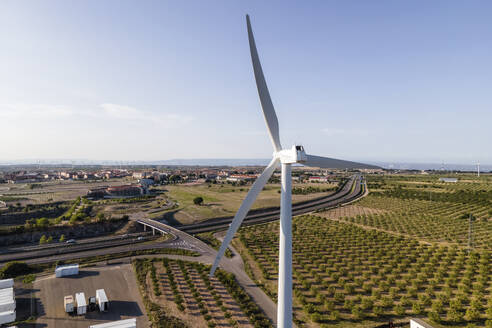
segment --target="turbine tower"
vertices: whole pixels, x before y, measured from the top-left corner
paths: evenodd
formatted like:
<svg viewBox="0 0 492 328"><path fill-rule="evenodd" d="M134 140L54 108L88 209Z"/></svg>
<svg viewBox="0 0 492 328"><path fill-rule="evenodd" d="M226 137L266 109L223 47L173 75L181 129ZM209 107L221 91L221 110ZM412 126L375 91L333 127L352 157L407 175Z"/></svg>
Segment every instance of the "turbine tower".
<svg viewBox="0 0 492 328"><path fill-rule="evenodd" d="M295 145L290 148L282 148L280 141L278 121L262 69L256 47L249 16L246 16L248 36L254 74L261 105L269 134L274 150L272 160L253 184L236 214L222 243L210 272L212 277L231 240L257 197L279 165L281 166L281 187L280 222L279 255L278 292L277 317L277 327L286 328L292 327L292 211L291 186L292 179L291 172L291 165L297 163L312 167L344 169L380 169L380 167L371 165L336 159L317 156L306 154L302 145Z"/></svg>
<svg viewBox="0 0 492 328"><path fill-rule="evenodd" d="M480 163L478 160L477 165L477 176L480 177Z"/></svg>

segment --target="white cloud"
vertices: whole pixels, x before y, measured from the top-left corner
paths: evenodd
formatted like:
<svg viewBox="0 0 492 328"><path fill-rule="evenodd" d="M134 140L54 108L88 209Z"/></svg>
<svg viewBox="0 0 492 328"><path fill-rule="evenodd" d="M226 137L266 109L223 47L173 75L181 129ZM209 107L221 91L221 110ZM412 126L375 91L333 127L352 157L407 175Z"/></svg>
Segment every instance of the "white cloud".
<svg viewBox="0 0 492 328"><path fill-rule="evenodd" d="M18 103L14 104L0 104L0 117L7 119L52 119L55 117L64 117L72 115L74 112L69 108L62 106L53 105L35 104L31 104Z"/></svg>
<svg viewBox="0 0 492 328"><path fill-rule="evenodd" d="M145 114L135 108L132 107L115 104L109 103L105 103L100 105L100 107L104 110L107 115L117 118L124 119L144 119Z"/></svg>

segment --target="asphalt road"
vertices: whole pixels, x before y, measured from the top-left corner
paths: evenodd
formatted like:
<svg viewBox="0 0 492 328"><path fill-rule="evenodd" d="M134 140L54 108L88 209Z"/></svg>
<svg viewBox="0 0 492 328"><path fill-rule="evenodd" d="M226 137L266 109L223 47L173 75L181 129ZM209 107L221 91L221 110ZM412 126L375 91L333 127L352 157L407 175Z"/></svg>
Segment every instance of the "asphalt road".
<svg viewBox="0 0 492 328"><path fill-rule="evenodd" d="M19 252L8 253L0 255L0 263L4 263L10 261L19 260L23 261L33 259L50 257L54 256L60 258L63 254L84 253L90 250L94 250L101 249L107 252L108 248L114 249L120 246L128 245L132 245L145 242L151 240L153 237L146 237L145 239L139 240L137 238L108 240L99 240L94 242L79 244L74 244L62 245L59 247L54 247L43 249L21 251Z"/></svg>

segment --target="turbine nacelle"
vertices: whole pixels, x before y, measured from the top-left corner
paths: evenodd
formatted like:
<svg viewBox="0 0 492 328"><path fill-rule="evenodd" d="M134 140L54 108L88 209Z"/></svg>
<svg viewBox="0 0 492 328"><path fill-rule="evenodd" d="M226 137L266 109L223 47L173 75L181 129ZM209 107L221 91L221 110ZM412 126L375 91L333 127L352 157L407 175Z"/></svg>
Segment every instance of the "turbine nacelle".
<svg viewBox="0 0 492 328"><path fill-rule="evenodd" d="M282 164L286 164L305 163L307 160L307 156L302 145L293 145L292 148L288 149L284 149L274 153L273 156L274 158L278 158Z"/></svg>

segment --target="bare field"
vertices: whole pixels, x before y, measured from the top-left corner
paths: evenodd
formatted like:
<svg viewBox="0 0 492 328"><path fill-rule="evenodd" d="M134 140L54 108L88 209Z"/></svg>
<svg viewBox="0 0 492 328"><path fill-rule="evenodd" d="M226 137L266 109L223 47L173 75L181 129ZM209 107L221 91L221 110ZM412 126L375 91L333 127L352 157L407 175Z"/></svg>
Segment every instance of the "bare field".
<svg viewBox="0 0 492 328"><path fill-rule="evenodd" d="M149 324L131 265L123 264L124 265L107 266L95 268L81 268L79 275L60 278L56 278L52 275L47 277L38 278L34 283L33 287L37 291L35 296L38 300L37 305L37 310L39 317L36 322L36 327L74 327L87 328L90 324L94 324L136 317L138 327L148 327ZM87 300L89 296L95 296L96 289L104 288L110 302L109 311L105 313L92 312L82 316L71 316L64 312L64 296L73 295L77 292L84 292Z"/></svg>
<svg viewBox="0 0 492 328"><path fill-rule="evenodd" d="M37 187L33 189L29 189L29 184L10 184L2 187L1 195L20 199L17 201L7 202L10 203L15 203L19 202L23 205L72 200L80 196L84 196L91 189L103 186L110 186L126 184L130 182L129 180L119 179L114 179L110 181L87 182L67 181L59 181L36 183Z"/></svg>
<svg viewBox="0 0 492 328"><path fill-rule="evenodd" d="M202 184L200 185L170 185L163 187L167 191L165 194L168 198L177 203L178 207L168 212L167 216L172 215L172 219L184 224L189 224L211 218L225 216L233 216L242 202L251 186L212 185ZM251 209L279 206L280 200L280 185L276 184L269 184L260 194ZM312 193L304 195L296 194L292 196L294 203L324 196L334 192L332 191L326 192ZM312 186L322 188L327 188L335 186L327 183L328 184L304 184L294 185L294 187L307 187ZM192 200L196 197L202 197L205 203L201 205L195 205Z"/></svg>

